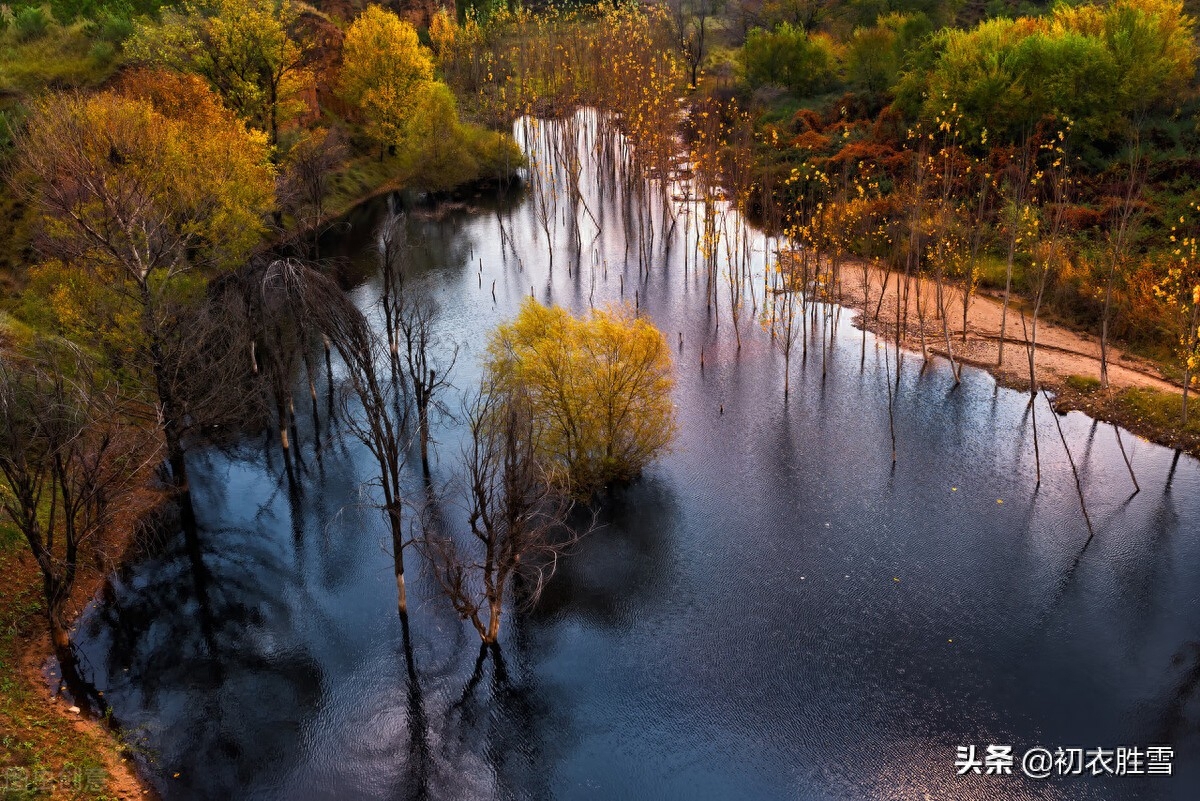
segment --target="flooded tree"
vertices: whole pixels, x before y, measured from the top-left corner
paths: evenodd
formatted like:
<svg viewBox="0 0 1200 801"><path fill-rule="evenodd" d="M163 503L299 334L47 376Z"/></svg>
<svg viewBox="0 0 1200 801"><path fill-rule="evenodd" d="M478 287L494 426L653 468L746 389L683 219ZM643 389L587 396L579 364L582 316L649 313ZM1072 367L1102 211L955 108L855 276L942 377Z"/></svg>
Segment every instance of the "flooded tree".
<svg viewBox="0 0 1200 801"><path fill-rule="evenodd" d="M440 339L435 328L437 311L432 302L422 298L407 298L402 301L398 325L404 342L405 364L416 410L418 435L423 473L427 478L430 474L429 450L430 434L430 412L440 404L439 394L450 385L448 377L457 359L457 346L453 346L448 358L440 361L433 353Z"/></svg>
<svg viewBox="0 0 1200 801"><path fill-rule="evenodd" d="M529 298L515 320L496 329L488 348L487 371L504 391L527 393L535 429L534 439L543 459L556 468L553 475L569 483L571 491L583 497L611 483L633 479L669 446L675 430L674 411L670 395L673 384L670 354L664 335L649 322L635 316L627 309L594 310L587 319L577 319L561 307L546 307Z"/></svg>
<svg viewBox="0 0 1200 801"><path fill-rule="evenodd" d="M457 360L458 349L456 344L450 348L448 357L440 358L435 354L441 339L436 327L437 309L432 300L422 296L419 289L405 280L411 264L413 245L408 236L407 219L404 214L392 212L386 216L379 229L378 252L382 281L380 302L393 382L409 381L402 393L411 388L417 419L417 435L420 448L423 474L429 476L430 411L439 405L439 394L449 386L449 376Z"/></svg>
<svg viewBox="0 0 1200 801"><path fill-rule="evenodd" d="M303 374L308 391L313 427L319 439L321 422L318 400L316 354L319 347L339 340L346 325L355 326L359 315L334 279L307 262L295 259L259 259L229 277L213 283L211 304L221 310L219 318L229 346L239 351L239 360L247 365L253 398L247 398L245 423L254 424L256 414L266 428L274 423L290 479L299 443L297 439L297 418L294 391L299 377Z"/></svg>
<svg viewBox="0 0 1200 801"><path fill-rule="evenodd" d="M388 363L390 358L384 345L366 322L362 320L348 324L337 344L347 368L347 378L343 400L347 407L344 412L345 424L349 432L367 448L377 469L372 484L380 490L382 497L378 505L385 517L390 535L400 615L407 615L404 551L412 542L405 537L403 513L404 505L403 480L410 440L409 405L404 397L402 383L379 370L379 365Z"/></svg>
<svg viewBox="0 0 1200 801"><path fill-rule="evenodd" d="M534 604L556 567L560 555L577 537L565 524L573 505L564 489L564 478L553 474L563 469L539 447L532 400L521 388L508 388L491 381L475 395L464 414L470 438L464 447L463 478L469 537L456 537L451 533L427 530L423 544L438 582L460 618L470 621L485 646L497 644L505 603L512 600L520 582L521 600L528 605Z"/></svg>

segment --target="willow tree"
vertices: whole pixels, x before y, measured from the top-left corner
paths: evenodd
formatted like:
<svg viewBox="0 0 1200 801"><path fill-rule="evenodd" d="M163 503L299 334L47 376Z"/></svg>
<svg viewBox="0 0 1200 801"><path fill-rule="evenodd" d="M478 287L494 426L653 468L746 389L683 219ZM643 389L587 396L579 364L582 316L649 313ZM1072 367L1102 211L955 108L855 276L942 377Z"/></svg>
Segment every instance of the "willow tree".
<svg viewBox="0 0 1200 801"><path fill-rule="evenodd" d="M631 480L668 448L676 428L671 393L673 386L671 358L664 335L650 323L623 307L593 311L587 319L576 318L560 307L545 307L530 297L515 320L496 329L488 346L487 373L500 389L528 394L538 452L577 496L585 496L611 483Z"/></svg>
<svg viewBox="0 0 1200 801"><path fill-rule="evenodd" d="M265 136L250 133L198 79L179 76L151 85L144 93L53 94L32 104L29 122L18 138L18 188L44 221L38 244L41 256L70 280L55 287L52 299L65 323L97 336L96 346L154 408L176 486L186 487L185 432L204 412L201 402L189 404L184 389L196 387L181 351L196 355L185 309L201 300L205 279L236 264L261 238L264 216L273 201L273 177ZM79 297L106 311L106 319L94 320L74 306Z"/></svg>

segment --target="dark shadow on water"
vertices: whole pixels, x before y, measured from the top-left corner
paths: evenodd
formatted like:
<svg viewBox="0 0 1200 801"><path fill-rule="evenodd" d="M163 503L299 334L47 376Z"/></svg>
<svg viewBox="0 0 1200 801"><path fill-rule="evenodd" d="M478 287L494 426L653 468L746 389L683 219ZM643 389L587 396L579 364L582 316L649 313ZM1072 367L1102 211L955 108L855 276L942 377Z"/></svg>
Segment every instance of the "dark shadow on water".
<svg viewBox="0 0 1200 801"><path fill-rule="evenodd" d="M669 583L674 567L670 563L677 512L671 490L664 484L646 476L636 485L614 490L604 499L595 530L575 545L570 556L561 560L558 570L546 586L538 603L529 614L531 621L545 623L576 616L603 627L624 627L645 610L641 606L661 599L661 587Z"/></svg>

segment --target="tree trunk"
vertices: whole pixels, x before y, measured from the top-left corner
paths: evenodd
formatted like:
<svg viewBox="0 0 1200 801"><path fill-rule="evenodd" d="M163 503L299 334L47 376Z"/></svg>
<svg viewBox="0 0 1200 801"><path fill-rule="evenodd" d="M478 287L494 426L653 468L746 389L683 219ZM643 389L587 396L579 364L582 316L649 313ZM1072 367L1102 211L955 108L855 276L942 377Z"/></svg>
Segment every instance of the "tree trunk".
<svg viewBox="0 0 1200 801"><path fill-rule="evenodd" d="M492 598L490 602L489 622L484 640L485 644L492 645L497 644L500 627L502 606L501 598Z"/></svg>
<svg viewBox="0 0 1200 801"><path fill-rule="evenodd" d="M392 539L395 575L398 597L398 612L402 617L407 616L407 604L404 571L402 517L398 502L392 502L386 510L390 524Z"/></svg>
<svg viewBox="0 0 1200 801"><path fill-rule="evenodd" d="M165 360L162 347L162 339L153 315L153 302L148 284L144 281L139 283L142 305L142 326L148 338L159 405L160 424L166 443L173 482L177 490L185 490L187 485L186 463L176 404L167 376Z"/></svg>

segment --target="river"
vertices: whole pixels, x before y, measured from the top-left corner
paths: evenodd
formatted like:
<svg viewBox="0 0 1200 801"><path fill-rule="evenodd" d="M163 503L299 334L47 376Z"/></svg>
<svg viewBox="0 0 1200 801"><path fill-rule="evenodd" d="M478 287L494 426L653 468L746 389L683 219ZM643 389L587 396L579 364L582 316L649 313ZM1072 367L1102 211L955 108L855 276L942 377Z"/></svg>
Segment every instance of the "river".
<svg viewBox="0 0 1200 801"><path fill-rule="evenodd" d="M308 419L301 419L303 471L292 486L271 438L256 438L233 450L193 452L190 467L201 547L168 535L117 573L73 635L154 786L165 799L284 801L422 798L459 799L1193 799L1200 785L1200 464L1124 434L1143 491L1133 490L1112 428L1074 412L1059 419L1079 470L1096 536L1089 542L1066 454L1044 400L1038 413L1044 480L1036 487L1028 398L967 367L957 390L948 365L905 353L895 410L898 459L892 465L884 344L868 336L865 366L849 311L829 316L834 332L824 379L818 344L804 362L793 353L790 398L783 402L783 355L747 307L736 348L725 281L714 319L681 222L644 272L627 242L612 177L592 168L594 128L579 132L582 157L581 265L572 263L564 197L558 193L553 269L537 204L538 181L563 182L563 172L542 158L524 195L407 214L416 278L408 285L438 302L442 346L460 348L448 405L476 384L485 337L530 295L583 313L592 303L633 302L666 333L676 359L678 436L671 453L603 502L600 527L565 560L536 609L505 618L502 673L489 662L476 674L477 640L416 567L410 569L411 651L403 647L383 518L364 500L371 464L354 440L328 438L318 459ZM1173 776L1025 777L1019 757L1030 746L1102 748L1173 746ZM372 244L390 198L353 211L327 244L357 304L372 310L380 292ZM1018 759L1012 775L955 775L956 746L1012 745ZM437 416L434 482L452 492L462 431L449 415ZM769 242L754 232L751 267L759 307ZM534 154L560 128L543 123L517 131Z"/></svg>

